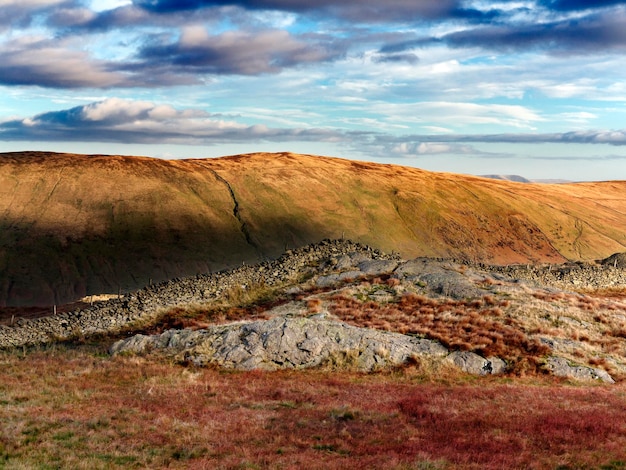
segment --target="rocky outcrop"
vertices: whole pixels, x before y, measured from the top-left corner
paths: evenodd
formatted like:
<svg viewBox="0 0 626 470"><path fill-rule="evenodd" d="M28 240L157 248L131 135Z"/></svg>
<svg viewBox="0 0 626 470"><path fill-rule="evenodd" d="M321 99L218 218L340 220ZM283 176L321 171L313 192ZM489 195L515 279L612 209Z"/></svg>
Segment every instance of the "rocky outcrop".
<svg viewBox="0 0 626 470"><path fill-rule="evenodd" d="M161 351L181 362L201 366L217 366L230 369L245 370L257 369L262 370L299 369L326 366L338 369L348 369L369 372L405 364L410 361L428 361L435 364L447 363L469 374L482 376L506 373L507 363L498 357L485 358L471 351L450 351L436 341L395 333L356 327L326 318L322 315L315 315L307 318L278 316L269 320L228 324L197 330L169 330L159 335L138 335L118 341L111 346L110 354L144 354ZM601 381L607 383L616 383L605 370L586 366L573 365L565 358L552 356L546 359L545 369L556 376L570 378L581 381Z"/></svg>
<svg viewBox="0 0 626 470"><path fill-rule="evenodd" d="M242 266L233 270L181 279L176 279L145 288L116 299L95 303L87 308L33 320L18 319L10 325L0 325L0 349L41 344L83 336L114 333L139 321L148 321L161 310L183 305L208 303L223 298L234 291L244 292L257 286L275 287L295 283L304 278L313 278L317 286L326 287L363 277L390 274L401 280L413 283L432 295L461 299L480 297L488 293L476 285L476 279L487 277L498 280L526 279L534 282L569 289L576 287L606 287L626 285L626 270L609 264L605 266L576 263L540 266L523 265L507 266L465 266L449 260L420 258L403 262L396 256L386 255L373 248L346 240L325 240L320 243L289 251L276 260L253 266Z"/></svg>
<svg viewBox="0 0 626 470"><path fill-rule="evenodd" d="M185 361L200 365L214 364L225 367L263 369L313 367L325 364L350 367L366 371L402 364L412 357L424 357L454 366L470 374L483 375L507 372L507 363L498 357L483 357L476 353L501 356L514 366L517 355L507 355L506 347L518 347L544 362L546 370L557 375L583 380L613 381L608 372L592 367L570 365L587 349L587 361L601 357L605 359L607 369L618 378L626 373L622 352L604 351L598 335L612 335L616 346L623 340L624 303L611 300L598 300L544 286L539 280L551 276L573 285L573 280L606 276L619 284L624 271L614 266L572 264L534 267L526 266L492 267L440 259L420 258L408 261L347 240L326 241L288 252L277 260L224 272L179 279L148 287L118 299L95 303L88 308L30 321L19 319L9 326L0 326L0 348L29 346L99 334L106 335L153 325L161 313L175 307L210 305L227 300L223 305L238 306L247 293L268 288L300 300L262 313L271 320L215 326L201 330L172 330L153 337L138 335L115 344L111 352L163 350ZM390 302L389 316L404 300L414 303L414 311L405 311L407 324L396 329L376 313L353 326L338 322L339 317L350 323L371 304L382 308ZM331 309L332 298L358 300L356 306L349 307L345 318ZM442 344L422 338L357 327L364 326L414 333L442 340ZM500 330L509 339L499 348L489 350L489 345L500 340L491 332ZM546 347L539 352L526 346L538 340ZM465 325L462 332L455 325Z"/></svg>
<svg viewBox="0 0 626 470"><path fill-rule="evenodd" d="M547 359L546 368L554 375L560 377L567 377L582 381L601 381L607 383L615 383L612 377L605 371L601 369L573 364L564 358L552 356Z"/></svg>
<svg viewBox="0 0 626 470"><path fill-rule="evenodd" d="M432 293L456 299L463 299L479 297L485 294L485 291L480 289L472 282L470 277L464 275L457 271L459 267L452 262L448 261L443 261L434 263L427 258L417 258L417 259L405 262L394 271L394 276L399 278L404 279L425 287Z"/></svg>
<svg viewBox="0 0 626 470"><path fill-rule="evenodd" d="M415 357L435 359L447 356L449 351L436 341L393 333L356 327L317 316L312 318L294 318L278 317L268 320L218 326L201 330L169 330L160 335L152 336L139 335L116 342L111 348L112 355L126 352L139 353L161 350L176 356L179 360L200 366L217 365L221 367L246 370L253 369L271 370L287 368L306 368L328 365L339 368L348 368L364 371L372 371L391 366L398 366Z"/></svg>

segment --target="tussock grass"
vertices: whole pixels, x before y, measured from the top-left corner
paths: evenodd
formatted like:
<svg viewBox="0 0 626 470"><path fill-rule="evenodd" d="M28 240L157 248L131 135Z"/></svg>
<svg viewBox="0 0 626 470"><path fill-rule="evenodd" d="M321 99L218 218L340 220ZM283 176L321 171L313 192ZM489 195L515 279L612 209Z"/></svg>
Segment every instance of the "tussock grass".
<svg viewBox="0 0 626 470"><path fill-rule="evenodd" d="M450 349L475 352L486 357L497 356L510 362L515 370L537 369L540 365L540 358L549 352L549 348L524 333L514 319L504 318L503 308L509 305L507 300L499 301L492 296L464 301L431 298L412 293L401 296L400 301L383 304L373 301L361 301L355 298L339 294L330 298L330 312L342 320L358 326L423 336L437 340Z"/></svg>

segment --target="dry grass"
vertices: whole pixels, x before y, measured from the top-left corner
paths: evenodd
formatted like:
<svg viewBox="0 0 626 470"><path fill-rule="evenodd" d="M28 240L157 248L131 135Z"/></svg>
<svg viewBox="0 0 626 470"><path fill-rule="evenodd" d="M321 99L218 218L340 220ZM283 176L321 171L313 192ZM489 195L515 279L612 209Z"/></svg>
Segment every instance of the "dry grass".
<svg viewBox="0 0 626 470"><path fill-rule="evenodd" d="M586 467L622 468L626 462L626 391L623 386L572 387L561 381L544 379L540 382L518 379L515 384L498 379L462 383L418 380L402 370L386 374L331 373L322 371L238 372L187 368L150 359L102 356L97 348L84 346L70 351L59 347L25 354L0 354L0 468L65 468L88 469L131 468L218 468L405 469L428 468L473 469Z"/></svg>
<svg viewBox="0 0 626 470"><path fill-rule="evenodd" d="M620 310L626 310L626 303L620 302L622 298L621 294L617 294L614 290L605 291L601 294L597 293L599 291L594 291L594 294L589 293L589 295L583 293L577 294L561 291L553 292L540 290L533 293L533 297L546 302L557 302L559 301L589 312L596 312L600 310L609 310L613 311ZM607 293L612 291L612 295Z"/></svg>
<svg viewBox="0 0 626 470"><path fill-rule="evenodd" d="M590 364L606 356L611 356L622 359L626 354L626 343L624 339L626 331L626 303L618 296L602 296L538 290L532 293L532 297L524 302L522 297L510 313L517 321L521 322L530 334L575 341L576 349L571 352L571 357L585 360ZM605 369L617 377L624 377L626 371L622 365L618 368L612 366Z"/></svg>
<svg viewBox="0 0 626 470"><path fill-rule="evenodd" d="M244 320L261 320L270 318L266 313L270 306L261 306L237 307L186 306L184 307L176 307L166 311L155 320L144 326L140 327L133 326L129 328L133 333L154 334L159 334L169 329L197 329L206 328L211 325L229 323Z"/></svg>
<svg viewBox="0 0 626 470"><path fill-rule="evenodd" d="M140 332L146 334L158 334L169 329L181 329L185 328L196 329L205 328L210 325L227 323L245 320L257 320L268 319L267 311L288 301L292 297L280 293L279 289L272 289L260 284L260 286L250 286L246 289L238 287L232 288L225 292L222 300L208 304L180 306L165 310L144 324L133 324L127 328L128 332Z"/></svg>
<svg viewBox="0 0 626 470"><path fill-rule="evenodd" d="M315 286L300 290L296 293L286 294L283 289L279 287L271 288L263 284L249 286L245 289L238 287L234 287L224 292L221 299L207 304L192 304L166 309L155 316L130 325L121 333L125 336L132 333L159 334L168 329L201 329L212 325L243 321L265 320L269 318L268 311L290 301L306 301L306 307L310 314L320 313L322 306L322 301L314 296L330 291L331 287L320 288Z"/></svg>
<svg viewBox="0 0 626 470"><path fill-rule="evenodd" d="M438 341L450 349L457 350L473 351L485 357L497 356L510 362L514 371L519 371L539 368L540 358L548 353L549 349L538 341L527 336L512 318L504 318L503 309L510 303L506 300L498 301L492 296L486 296L481 299L462 301L447 299L435 299L411 293L403 296L399 301L383 304L373 301L362 301L343 295L335 295L330 298L330 312L341 320L357 326L424 336Z"/></svg>
<svg viewBox="0 0 626 470"><path fill-rule="evenodd" d="M611 298L619 300L626 300L626 287L622 286L616 286L612 287L597 289L581 289L580 292L594 297L607 298Z"/></svg>

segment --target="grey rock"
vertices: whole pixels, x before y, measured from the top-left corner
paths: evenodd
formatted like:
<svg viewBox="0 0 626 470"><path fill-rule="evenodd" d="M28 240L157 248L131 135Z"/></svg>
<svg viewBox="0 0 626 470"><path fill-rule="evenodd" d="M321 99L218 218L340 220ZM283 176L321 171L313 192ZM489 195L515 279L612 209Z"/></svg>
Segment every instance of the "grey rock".
<svg viewBox="0 0 626 470"><path fill-rule="evenodd" d="M319 276L316 281L316 285L320 287L329 287L339 283L344 282L348 280L354 280L364 275L361 271L354 270L350 271L346 271L341 273L336 273L327 275Z"/></svg>
<svg viewBox="0 0 626 470"><path fill-rule="evenodd" d="M563 377L567 377L582 381L595 381L600 380L606 383L614 384L615 383L614 379L605 371L601 369L586 366L574 365L564 358L555 356L552 356L547 359L546 366L555 376Z"/></svg>
<svg viewBox="0 0 626 470"><path fill-rule="evenodd" d="M570 290L574 287L593 289L626 285L626 266L622 265L623 261L626 255L618 253L598 262L600 264L582 263L568 263L561 265L532 265L482 266L493 273L500 273L514 279L523 279L536 285L555 287L564 290Z"/></svg>
<svg viewBox="0 0 626 470"><path fill-rule="evenodd" d="M446 359L457 367L466 372L475 375L480 375L499 374L505 372L506 368L506 363L502 359L492 357L486 359L475 353L467 351L457 351L450 354Z"/></svg>
<svg viewBox="0 0 626 470"><path fill-rule="evenodd" d="M548 337L538 337L539 341L552 349L553 354L557 354L572 355L579 351L585 347L585 343L578 341L566 338Z"/></svg>
<svg viewBox="0 0 626 470"><path fill-rule="evenodd" d="M451 271L438 273L431 273L421 276L420 280L425 283L429 290L437 294L456 299L462 299L480 297L486 293L479 289L461 274Z"/></svg>
<svg viewBox="0 0 626 470"><path fill-rule="evenodd" d="M358 265L358 269L365 275L377 275L389 273L393 271L398 265L398 261L394 260L373 260L361 261Z"/></svg>
<svg viewBox="0 0 626 470"><path fill-rule="evenodd" d="M402 277L406 278L408 277L420 275L431 272L435 269L436 271L440 271L442 269L440 267L434 268L433 265L432 260L427 258L415 258L415 259L403 262L396 268L395 273L397 277Z"/></svg>
<svg viewBox="0 0 626 470"><path fill-rule="evenodd" d="M507 363L503 360L501 358L495 357L489 357L485 359L490 362L491 366L491 374L496 374L494 375L506 373L507 369Z"/></svg>
<svg viewBox="0 0 626 470"><path fill-rule="evenodd" d="M358 264L364 261L370 260L373 258L367 253L357 252L353 252L342 256L338 258L336 263L333 269L340 270L345 270L352 269L356 268Z"/></svg>
<svg viewBox="0 0 626 470"><path fill-rule="evenodd" d="M160 335L150 337L140 336L118 341L109 350L113 354L128 352L141 354L156 350L163 350L182 361L204 366L212 364L227 368L273 370L283 368L307 368L328 364L338 368L348 368L363 371L370 371L405 363L410 357L421 356L444 358L448 353L447 349L437 342L405 335L355 327L340 322L319 318L277 317L269 320L212 327L205 330L170 330Z"/></svg>
<svg viewBox="0 0 626 470"><path fill-rule="evenodd" d="M433 293L457 299L462 299L480 297L486 294L485 290L478 289L472 280L454 269L457 266L450 262L436 262L423 258L418 258L400 264L394 272L395 276L423 286L429 291Z"/></svg>

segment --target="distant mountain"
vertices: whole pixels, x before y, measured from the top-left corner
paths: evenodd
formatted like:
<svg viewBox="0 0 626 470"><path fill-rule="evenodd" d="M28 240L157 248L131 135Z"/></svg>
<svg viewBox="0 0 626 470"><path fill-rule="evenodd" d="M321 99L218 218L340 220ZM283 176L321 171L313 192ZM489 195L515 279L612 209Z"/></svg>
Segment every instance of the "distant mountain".
<svg viewBox="0 0 626 470"><path fill-rule="evenodd" d="M424 171L419 169L289 153L240 155L215 159L170 160L136 157L25 152L0 154L0 305L56 305L92 294L125 292L159 281L275 258L288 249L330 238L349 238L389 252L396 251L406 259L418 256L449 257L493 263L561 262L567 259L595 260L626 250L626 181L553 185L521 185L507 181Z"/></svg>
<svg viewBox="0 0 626 470"><path fill-rule="evenodd" d="M502 180L515 182L526 183L530 183L531 181L521 176L517 175L497 175L494 174L490 175L479 175L482 177L486 178Z"/></svg>
<svg viewBox="0 0 626 470"><path fill-rule="evenodd" d="M517 175L494 175L480 175L480 177L507 181L525 183L557 184L571 183L573 182L569 180L559 179L534 179L530 180L524 177Z"/></svg>
<svg viewBox="0 0 626 470"><path fill-rule="evenodd" d="M572 183L574 182L570 180L560 179L535 179L530 181L534 183L549 184L563 184Z"/></svg>

